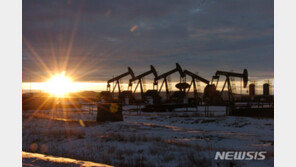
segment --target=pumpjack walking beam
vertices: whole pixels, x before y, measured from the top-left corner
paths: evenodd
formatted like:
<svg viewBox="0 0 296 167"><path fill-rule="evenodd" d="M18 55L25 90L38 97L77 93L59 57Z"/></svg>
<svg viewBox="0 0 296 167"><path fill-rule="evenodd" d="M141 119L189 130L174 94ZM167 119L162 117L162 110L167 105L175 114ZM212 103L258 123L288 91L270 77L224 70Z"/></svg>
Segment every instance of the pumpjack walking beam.
<svg viewBox="0 0 296 167"><path fill-rule="evenodd" d="M133 78L135 77L134 73L130 67L128 67L128 72L122 74L111 79L107 81L107 91L111 91L111 88L110 83L115 82L116 82L114 86L113 87L112 92L112 96L114 96L114 92L117 86L118 88L119 95L121 92L120 87L120 83L119 81L120 79L129 75L131 75L132 79ZM129 86L131 86L130 84Z"/></svg>
<svg viewBox="0 0 296 167"><path fill-rule="evenodd" d="M243 80L243 87L246 88L248 81L248 73L247 69L244 69L244 70L242 74L240 73L229 72L223 71L217 71L215 75L215 76L212 77L219 80L219 78L221 75L226 77L226 78L225 82L221 91L221 96L222 94L222 93L227 83L228 90L228 94L229 102L234 102L234 97L232 93L232 90L230 81L230 77L235 77L242 78Z"/></svg>
<svg viewBox="0 0 296 167"><path fill-rule="evenodd" d="M160 93L164 84L165 84L166 94L168 100L169 97L169 92L167 80L167 77L172 74L176 72L179 72L181 78L183 78L185 76L181 67L177 62L176 64L176 68L165 73L154 78L154 82L157 83L158 80L163 79L163 81L159 90L158 93Z"/></svg>
<svg viewBox="0 0 296 167"><path fill-rule="evenodd" d="M208 85L210 82L206 79L199 76L187 70L185 70L182 72L186 75L190 76L192 78L191 83L188 89L187 94L188 94L190 90L192 85L193 85L194 97L196 100L198 96L197 92L196 83L197 79L198 80Z"/></svg>
<svg viewBox="0 0 296 167"><path fill-rule="evenodd" d="M159 76L157 75L157 71L155 69L151 64L150 66L150 70L139 75L129 80L129 83L131 86L132 82L133 82L137 80L138 80L138 82L134 90L134 94L135 93L139 85L140 85L141 96L142 100L144 99L144 95L143 86L142 79L146 76L151 74L155 75L153 76L155 77Z"/></svg>

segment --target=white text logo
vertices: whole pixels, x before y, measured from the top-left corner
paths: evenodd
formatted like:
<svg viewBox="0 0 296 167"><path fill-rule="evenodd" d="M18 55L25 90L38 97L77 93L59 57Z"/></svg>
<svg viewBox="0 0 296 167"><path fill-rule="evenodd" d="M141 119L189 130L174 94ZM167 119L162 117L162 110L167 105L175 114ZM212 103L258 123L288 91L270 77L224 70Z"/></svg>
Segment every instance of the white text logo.
<svg viewBox="0 0 296 167"><path fill-rule="evenodd" d="M215 155L215 160L264 160L266 157L266 153L268 152L262 151L223 151L221 152L217 151Z"/></svg>

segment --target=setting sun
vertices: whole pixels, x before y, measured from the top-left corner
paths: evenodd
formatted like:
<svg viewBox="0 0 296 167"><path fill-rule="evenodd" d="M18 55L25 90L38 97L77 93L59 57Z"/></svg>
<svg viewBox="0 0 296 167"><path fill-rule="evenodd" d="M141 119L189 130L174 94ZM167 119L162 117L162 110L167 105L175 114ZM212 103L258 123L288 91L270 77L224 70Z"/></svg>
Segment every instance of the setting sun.
<svg viewBox="0 0 296 167"><path fill-rule="evenodd" d="M63 73L57 74L55 75L50 78L46 83L46 91L50 93L55 96L59 97L63 97L64 96L68 93L72 91L73 91L73 83L71 78L66 76L65 77L65 72L61 72Z"/></svg>

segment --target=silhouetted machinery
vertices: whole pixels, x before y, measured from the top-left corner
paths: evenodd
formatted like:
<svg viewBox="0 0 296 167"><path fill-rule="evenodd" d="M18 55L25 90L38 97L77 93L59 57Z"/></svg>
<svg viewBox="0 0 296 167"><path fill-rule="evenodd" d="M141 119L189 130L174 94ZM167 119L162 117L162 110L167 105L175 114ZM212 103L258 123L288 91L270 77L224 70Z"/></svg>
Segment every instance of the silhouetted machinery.
<svg viewBox="0 0 296 167"><path fill-rule="evenodd" d="M174 73L179 72L181 78L185 77L184 76L183 71L181 67L177 62L176 64L176 68L165 73L156 77L155 76L154 83L155 84L159 83L158 82L158 80L163 79L163 81L158 91L158 95L161 91L164 84L165 85L166 97L168 101L170 94L168 84L167 77Z"/></svg>
<svg viewBox="0 0 296 167"><path fill-rule="evenodd" d="M249 96L255 96L256 92L255 89L256 91L255 87L256 88L254 83L253 83L249 85Z"/></svg>
<svg viewBox="0 0 296 167"><path fill-rule="evenodd" d="M133 78L135 77L134 73L130 67L128 67L128 72L122 74L111 79L107 81L107 91L105 91L101 92L98 96L99 103L97 103L97 122L112 121L121 121L123 120L122 109L122 105L125 104L129 104L130 100L134 98L131 91L121 91L120 84L120 79L121 79L129 75ZM114 95L116 87L118 88L118 99L114 98ZM115 82L115 84L112 89L112 92L110 83L113 83L111 82ZM131 87L131 85L128 86Z"/></svg>
<svg viewBox="0 0 296 167"><path fill-rule="evenodd" d="M199 81L200 81L206 84L207 85L209 85L209 81L206 79L199 76L198 75L191 72L187 70L183 70L185 71L183 72L186 76L187 75L191 77L191 82L189 86L187 91L187 95L188 95L192 86L193 86L194 100L195 103L199 103L200 99L199 101L197 90L196 82Z"/></svg>
<svg viewBox="0 0 296 167"><path fill-rule="evenodd" d="M154 67L151 65L149 70L137 76L135 76L131 68L129 66L127 72L108 80L107 85L107 91L101 92L98 96L99 102L97 103L98 109L97 121L101 122L104 121L119 121L123 120L122 111L122 106L128 104L139 104L134 97L138 95L137 92L138 88L140 89L141 99L141 105L145 104L145 106L140 110L150 112L155 112L172 111L177 108L182 108L195 107L199 105L203 105L207 106L214 105L227 106L227 114L241 116L255 116L260 115L262 116L273 117L273 103L274 105L273 95L270 95L270 87L269 83L263 85L263 95L256 95L255 88L255 84L251 83L249 86L249 95L245 94L240 96L240 102L235 96L233 92L236 84L232 85L234 77L241 78L243 84L243 88L246 88L248 81L248 73L247 69L243 69L243 73L239 73L223 71L216 71L215 75L212 78L211 82L204 78L187 70L183 71L180 65L176 62L176 67L168 72L158 75ZM180 82L175 85L178 90L171 95L169 85L169 76L175 73L180 73ZM143 79L150 74L154 75L153 88L154 89L145 91L143 83ZM126 91L122 91L120 85L120 79L130 75L128 90ZM203 99L200 98L197 90L198 84L198 80L206 85L203 94ZM221 76L225 76L226 78L221 91L216 90ZM161 100L161 92L163 87L165 87L166 100ZM118 88L118 98L114 98L115 89ZM187 76L192 79L189 85L186 81ZM136 86L133 90L132 85L136 80L137 82ZM158 83L162 78L163 80L159 88ZM193 92L194 98L188 93ZM222 98L228 96L227 100ZM223 90L227 88L227 92ZM114 85L111 87L110 83Z"/></svg>
<svg viewBox="0 0 296 167"><path fill-rule="evenodd" d="M216 90L216 88L215 83L214 85L212 81L211 84L207 85L204 89L203 100L207 105L219 105L223 103L223 101L219 92L219 91Z"/></svg>
<svg viewBox="0 0 296 167"><path fill-rule="evenodd" d="M117 86L118 90L118 95L119 99L124 100L125 100L125 103L130 103L126 100L129 100L133 98L132 95L132 91L121 91L120 84L120 79L121 79L129 75L133 78L135 77L134 73L130 67L128 67L128 72L122 74L111 79L107 81L107 91L111 92L112 98L113 96L114 98L114 93ZM112 91L111 91L111 87L110 83L113 83L111 82L115 82L115 84L112 89ZM132 83L129 83L129 86L130 87L133 85L130 85Z"/></svg>
<svg viewBox="0 0 296 167"><path fill-rule="evenodd" d="M181 104L187 104L189 103L188 98L186 91L190 86L188 83L184 82L181 82L175 85L179 90L180 91L176 91L171 95L169 101L170 99L170 102Z"/></svg>
<svg viewBox="0 0 296 167"><path fill-rule="evenodd" d="M270 92L269 94L270 91L269 90L270 85L269 87L269 83L265 83L264 85L263 83L263 95L265 96L269 96Z"/></svg>
<svg viewBox="0 0 296 167"><path fill-rule="evenodd" d="M156 77L159 75L157 75L157 71L155 69L151 64L150 66L150 70L139 75L129 80L129 85L132 85L132 82L136 81L137 79L138 81L133 93L135 93L138 87L139 86L140 86L141 98L142 102L146 101L146 99L143 88L143 78L147 76L148 75L153 74L155 78ZM152 83L155 85L155 82Z"/></svg>
<svg viewBox="0 0 296 167"><path fill-rule="evenodd" d="M232 90L231 84L230 77L235 77L242 78L243 82L243 87L246 88L248 81L248 73L247 69L244 69L243 73L238 73L222 71L217 71L215 75L214 77L213 75L213 79L217 79L217 81L216 88L218 85L218 83L220 76L225 76L226 78L226 79L223 86L220 94L221 97L227 83L228 93L228 104L233 104L235 100ZM207 91L213 91L214 87L212 88L207 88L210 90L204 90ZM212 81L213 83L213 80Z"/></svg>

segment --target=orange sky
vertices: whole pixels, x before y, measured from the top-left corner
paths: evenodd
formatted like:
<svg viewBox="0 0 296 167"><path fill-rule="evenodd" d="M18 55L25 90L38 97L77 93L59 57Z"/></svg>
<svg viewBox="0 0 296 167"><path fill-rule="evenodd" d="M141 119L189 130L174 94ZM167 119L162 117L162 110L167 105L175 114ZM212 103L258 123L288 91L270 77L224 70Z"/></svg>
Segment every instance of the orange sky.
<svg viewBox="0 0 296 167"><path fill-rule="evenodd" d="M85 91L102 91L106 90L106 82L73 82L72 85L72 89L74 92ZM33 92L46 92L47 88L46 87L46 82L31 82L33 83L27 82L23 82L22 85L23 92L30 92L30 90ZM262 85L268 81L271 85L271 94L273 94L273 79L268 79L270 80L261 80L256 82L256 93L260 94L261 92L262 94ZM240 81L236 81L235 85L236 89L235 93L240 93ZM218 89L221 89L224 83L224 81L220 81L219 80ZM201 83L200 82L199 91L203 91L205 84ZM152 89L152 84L148 83L146 85L146 90L151 89ZM178 82L172 82L170 87L174 90L178 90L173 86ZM127 83L121 83L122 87L125 89L128 87ZM247 93L247 88L243 89L242 93ZM136 84L134 84L133 87L134 89Z"/></svg>

